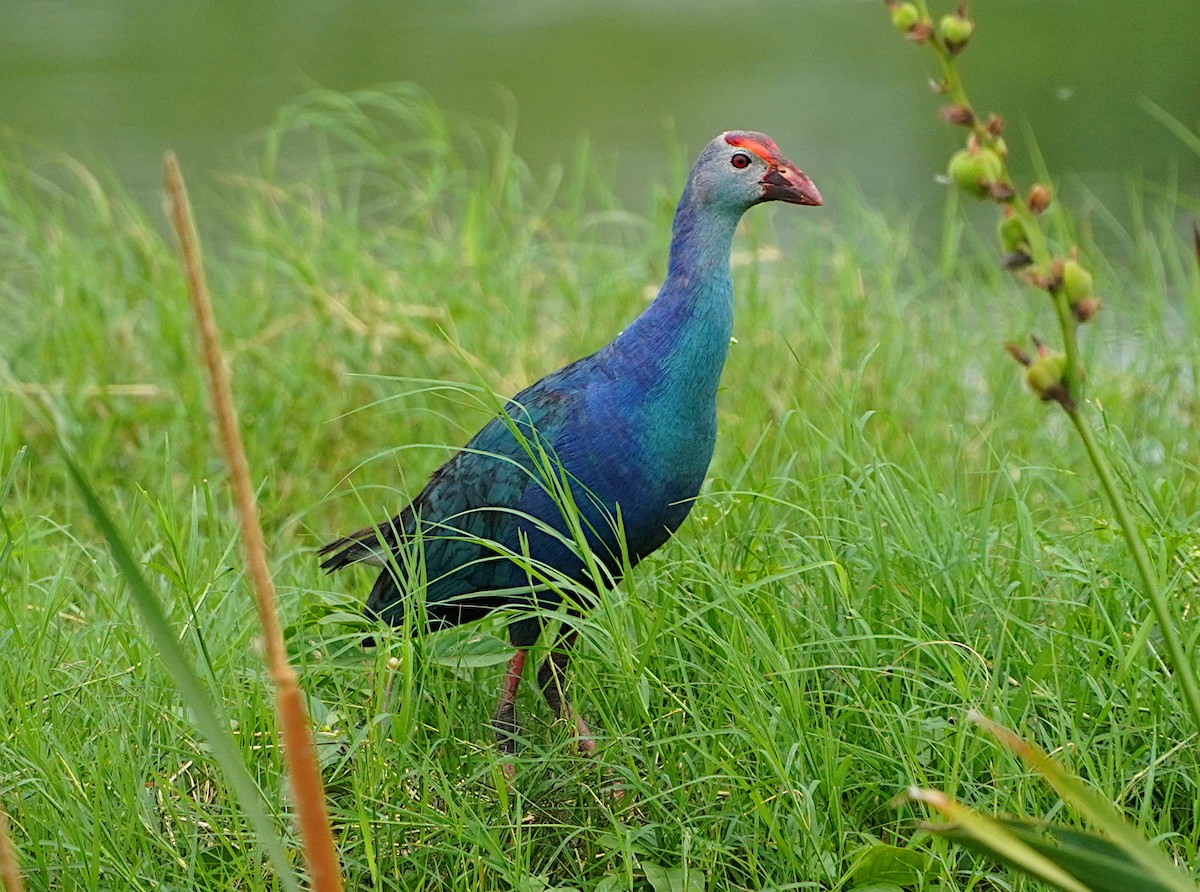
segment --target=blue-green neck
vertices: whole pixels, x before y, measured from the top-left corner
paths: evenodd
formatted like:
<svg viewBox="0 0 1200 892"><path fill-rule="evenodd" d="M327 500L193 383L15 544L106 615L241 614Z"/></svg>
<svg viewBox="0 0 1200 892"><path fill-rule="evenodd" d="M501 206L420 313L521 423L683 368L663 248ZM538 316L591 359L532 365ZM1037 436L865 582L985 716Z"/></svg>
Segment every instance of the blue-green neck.
<svg viewBox="0 0 1200 892"><path fill-rule="evenodd" d="M681 199L674 221L667 278L654 301L613 344L645 362L646 385L653 402L660 402L690 412L714 412L716 394L732 331L733 313L733 292L730 268L730 254L734 232L744 208L698 199L689 183Z"/></svg>

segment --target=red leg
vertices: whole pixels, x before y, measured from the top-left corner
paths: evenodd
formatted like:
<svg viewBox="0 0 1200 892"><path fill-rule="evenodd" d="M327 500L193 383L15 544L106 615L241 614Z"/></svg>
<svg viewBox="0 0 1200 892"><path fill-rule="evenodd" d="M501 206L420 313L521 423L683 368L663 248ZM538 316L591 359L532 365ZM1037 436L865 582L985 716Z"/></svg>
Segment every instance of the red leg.
<svg viewBox="0 0 1200 892"><path fill-rule="evenodd" d="M515 698L527 656L527 649L518 649L509 664L499 699L493 716L492 723L496 736L498 747L503 755L512 755L515 751L515 738L518 731L515 713ZM513 770L511 765L505 765L505 773L511 778Z"/></svg>

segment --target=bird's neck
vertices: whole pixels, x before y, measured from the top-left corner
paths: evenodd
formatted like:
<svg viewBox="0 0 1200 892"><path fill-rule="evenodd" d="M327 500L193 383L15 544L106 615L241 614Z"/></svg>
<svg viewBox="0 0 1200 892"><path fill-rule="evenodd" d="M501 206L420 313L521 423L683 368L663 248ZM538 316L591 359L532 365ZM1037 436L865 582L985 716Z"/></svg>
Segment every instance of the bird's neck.
<svg viewBox="0 0 1200 892"><path fill-rule="evenodd" d="M654 301L617 341L637 355L649 358L654 365L653 376L647 387L665 399L698 409L715 407L716 392L732 333L733 293L730 265L731 242L742 211L696 201L690 188L685 190L675 216L667 278Z"/></svg>
<svg viewBox="0 0 1200 892"><path fill-rule="evenodd" d="M685 290L693 283L703 287L715 285L730 286L730 258L733 235L743 212L741 208L707 202L697 197L690 183L685 189L677 208L673 223L668 276L663 292L674 282L676 289Z"/></svg>

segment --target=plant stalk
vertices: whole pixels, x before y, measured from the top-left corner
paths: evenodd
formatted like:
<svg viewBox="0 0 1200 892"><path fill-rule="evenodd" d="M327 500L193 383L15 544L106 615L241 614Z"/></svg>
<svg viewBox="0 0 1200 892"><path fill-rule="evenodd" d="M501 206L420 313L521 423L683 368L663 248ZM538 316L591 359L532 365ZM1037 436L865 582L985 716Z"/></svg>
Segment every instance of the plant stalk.
<svg viewBox="0 0 1200 892"><path fill-rule="evenodd" d="M1067 413L1081 440L1100 481L1124 537L1132 553L1157 621L1170 659L1180 683L1196 729L1200 732L1200 690L1192 662L1184 645L1144 543L1137 531L1136 522L1107 459L1096 440L1094 432L1077 409Z"/></svg>
<svg viewBox="0 0 1200 892"><path fill-rule="evenodd" d="M1196 731L1200 734L1200 691L1194 666L1185 646L1131 511L1107 459L1082 413L1082 365L1077 336L1078 324L1061 284L1050 286L1049 291L1061 331L1065 363L1062 379L1066 397L1057 400L1070 419L1077 432L1133 557L1161 632L1171 664L1180 683ZM956 64L956 57L935 33L926 40L936 57L944 80L945 92L951 101L971 111L971 131L980 143L998 150L999 139L980 120L971 105ZM1020 221L1029 242L1031 260L1035 267L1049 274L1055 259L1034 212L1015 194L1003 202ZM932 21L926 0L914 0L923 18ZM998 152L1004 165L1003 176L1009 179L1003 152Z"/></svg>
<svg viewBox="0 0 1200 892"><path fill-rule="evenodd" d="M343 892L341 871L328 816L321 777L303 695L287 657L276 606L275 590L269 568L264 537L232 394L229 372L219 342L219 334L207 285L193 216L178 162L171 152L163 160L172 223L179 240L185 276L195 316L214 414L230 476L251 586L262 632L267 668L275 688L277 713L282 733L282 747L292 790L309 873L315 892Z"/></svg>

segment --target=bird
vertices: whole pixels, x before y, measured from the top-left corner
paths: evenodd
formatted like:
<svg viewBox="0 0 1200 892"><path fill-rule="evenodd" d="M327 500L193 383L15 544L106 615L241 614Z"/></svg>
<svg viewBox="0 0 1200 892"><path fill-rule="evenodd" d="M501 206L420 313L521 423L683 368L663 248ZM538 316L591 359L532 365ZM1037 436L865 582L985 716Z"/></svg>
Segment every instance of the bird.
<svg viewBox="0 0 1200 892"><path fill-rule="evenodd" d="M572 723L579 751L594 752L594 738L565 695L565 676L578 632L569 621L622 579L623 573L665 543L684 521L700 491L713 454L717 432L717 390L733 332L734 294L730 264L733 235L742 214L755 205L774 200L804 206L823 205L817 186L764 133L727 130L710 141L699 154L687 178L673 220L667 275L658 293L638 317L603 348L552 373L518 393L430 478L415 498L396 515L326 544L319 552L328 573L362 561L381 568L365 603L365 616L396 626L423 616L409 628L435 630L479 619L499 608L512 611L507 633L514 648L491 722L501 754L514 754L518 729L515 700L528 652L541 636L547 611L566 611L558 638L537 672L537 683L556 718ZM564 579L582 594L563 603ZM505 773L512 778L511 760L505 760Z"/></svg>

